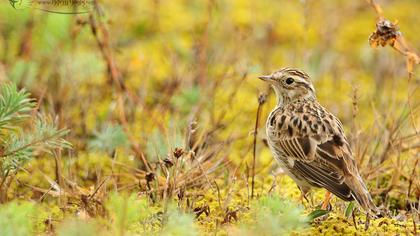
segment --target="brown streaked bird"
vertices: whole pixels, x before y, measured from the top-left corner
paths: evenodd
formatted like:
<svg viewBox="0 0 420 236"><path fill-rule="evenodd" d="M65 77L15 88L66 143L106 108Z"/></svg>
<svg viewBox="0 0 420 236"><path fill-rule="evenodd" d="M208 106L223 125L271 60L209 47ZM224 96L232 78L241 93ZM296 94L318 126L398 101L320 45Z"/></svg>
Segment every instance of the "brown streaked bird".
<svg viewBox="0 0 420 236"><path fill-rule="evenodd" d="M259 78L269 83L274 89L277 99L277 104L275 108L270 114L266 123L266 129L268 140L268 144L275 158L280 164L284 170L297 184L304 195L313 187L324 188L328 191L322 206L323 210L327 208L331 193L346 201L356 200L366 213L377 214L378 210L372 201L371 197L360 175L350 147L346 138L340 121L317 102L315 91L310 78L305 72L292 68L284 68L267 76L260 76Z"/></svg>

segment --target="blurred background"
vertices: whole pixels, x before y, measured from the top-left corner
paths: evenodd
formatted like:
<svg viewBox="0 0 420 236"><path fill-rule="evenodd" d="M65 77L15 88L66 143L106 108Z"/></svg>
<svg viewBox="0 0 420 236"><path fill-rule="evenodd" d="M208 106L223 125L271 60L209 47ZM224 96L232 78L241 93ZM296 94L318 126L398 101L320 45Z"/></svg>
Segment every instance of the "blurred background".
<svg viewBox="0 0 420 236"><path fill-rule="evenodd" d="M318 99L323 105L340 118L343 123L362 173L377 203L399 215L401 210L409 212L417 208L420 195L419 164L420 100L418 66L414 67L413 76L409 79L405 57L389 46L373 49L367 40L375 29L378 16L367 1L323 0L280 1L272 0L253 1L237 0L163 0L115 1L103 0L88 14L53 14L31 8L16 10L6 1L0 2L0 83L12 81L20 88L25 88L38 102L37 111L56 118L58 127L71 130L66 138L74 146L51 155L41 155L21 166L24 170L17 173L7 192L7 199L22 198L26 199L55 198L46 193L54 180L69 193L91 194L96 189L98 198L104 198L111 190L140 192L165 186L165 171L161 163L181 165L176 160L176 147L190 162L183 163L178 173L182 183L172 185L174 195L200 185L205 189L214 189L208 178L215 178L220 185L230 186L234 178L243 179L246 190L238 190L238 194L246 195L250 188L251 169L253 164L253 138L259 94L267 94L267 102L263 104L257 136L255 174L257 185L256 194L264 195L270 186L273 173L281 173L264 142L266 117L275 105L274 93L256 77L288 66L303 69L313 78ZM414 52L420 48L420 3L416 0L378 0L385 17L397 25ZM298 200L298 190L292 183L288 194ZM153 180L157 182L156 186L148 186ZM98 190L98 186L104 183L106 187Z"/></svg>

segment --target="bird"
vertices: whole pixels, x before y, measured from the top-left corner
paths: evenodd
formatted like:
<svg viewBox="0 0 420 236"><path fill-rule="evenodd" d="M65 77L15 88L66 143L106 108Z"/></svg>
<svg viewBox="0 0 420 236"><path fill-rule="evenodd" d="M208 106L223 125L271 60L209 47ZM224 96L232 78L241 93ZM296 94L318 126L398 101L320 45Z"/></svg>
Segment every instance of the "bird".
<svg viewBox="0 0 420 236"><path fill-rule="evenodd" d="M270 84L274 90L277 100L276 106L269 115L266 122L267 143L273 155L284 171L288 175L295 181L304 196L313 188L323 188L327 190L321 209L328 209L331 193L345 201L356 201L367 214L375 215L379 213L365 184L360 174L349 143L344 133L341 121L320 104L317 100L314 87L310 75L299 69L287 67L274 72L269 75L259 76L260 79Z"/></svg>

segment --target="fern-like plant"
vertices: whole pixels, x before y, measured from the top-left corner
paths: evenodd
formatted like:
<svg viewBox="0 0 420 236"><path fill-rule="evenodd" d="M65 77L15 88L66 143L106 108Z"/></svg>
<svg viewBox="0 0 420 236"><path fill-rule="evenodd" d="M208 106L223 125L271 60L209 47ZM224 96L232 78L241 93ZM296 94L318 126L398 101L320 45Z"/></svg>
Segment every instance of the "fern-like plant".
<svg viewBox="0 0 420 236"><path fill-rule="evenodd" d="M10 83L0 84L0 177L0 192L5 192L4 185L7 178L12 172L16 171L29 160L35 156L43 152L49 152L58 148L70 148L71 144L62 138L68 133L68 129L59 129L49 118L39 114L34 116L34 109L36 106L36 101L30 98L30 94L23 89L19 91L14 83Z"/></svg>

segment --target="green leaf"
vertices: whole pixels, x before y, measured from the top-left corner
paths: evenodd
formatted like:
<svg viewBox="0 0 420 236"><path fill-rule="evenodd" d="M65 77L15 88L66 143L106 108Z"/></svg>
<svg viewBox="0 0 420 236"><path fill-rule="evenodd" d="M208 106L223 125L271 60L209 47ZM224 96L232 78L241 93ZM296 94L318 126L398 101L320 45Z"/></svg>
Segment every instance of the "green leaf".
<svg viewBox="0 0 420 236"><path fill-rule="evenodd" d="M177 147L184 147L184 141L182 133L177 126L177 122L180 122L176 120L170 120L168 125L170 132L167 134L160 132L157 128L153 130L151 134L147 135L144 137L147 141L146 146L146 151L148 158L153 161L157 161L159 157L163 157L169 154L171 150L173 150Z"/></svg>
<svg viewBox="0 0 420 236"><path fill-rule="evenodd" d="M312 211L307 217L308 221L311 222L315 219L319 217L323 216L329 213L331 211L326 210L319 209Z"/></svg>
<svg viewBox="0 0 420 236"><path fill-rule="evenodd" d="M150 216L150 207L149 207L146 199L142 198L138 198L136 194L126 195L127 194L112 193L106 203L105 206L109 214L113 221L112 227L114 231L114 235L124 235L124 233L136 224L143 221Z"/></svg>
<svg viewBox="0 0 420 236"><path fill-rule="evenodd" d="M0 156L0 163L3 169L4 173L15 170L36 155L35 151L40 151L45 153L51 153L51 150L59 148L71 148L72 146L69 142L62 138L70 131L66 129L58 129L55 123L39 114L32 130L25 130L25 132L14 132L8 135L4 141L3 147L3 152Z"/></svg>
<svg viewBox="0 0 420 236"><path fill-rule="evenodd" d="M100 229L95 222L80 220L82 219L68 219L61 224L59 229L58 230L58 235L61 236L66 236L93 235L99 235L101 234L97 232L101 232Z"/></svg>
<svg viewBox="0 0 420 236"><path fill-rule="evenodd" d="M32 88L32 87L36 81L36 77L38 70L39 66L37 62L27 61L23 59L18 59L14 64L10 71L9 75L9 79L15 83L16 84L24 85L24 86L28 88Z"/></svg>
<svg viewBox="0 0 420 236"><path fill-rule="evenodd" d="M345 215L348 219L350 217L353 211L356 206L356 205L354 201L351 201L348 205L345 211Z"/></svg>
<svg viewBox="0 0 420 236"><path fill-rule="evenodd" d="M200 96L200 91L199 87L195 86L193 87L184 89L178 94L172 97L171 102L172 105L178 110L182 113L185 114L189 113L193 106L198 103Z"/></svg>
<svg viewBox="0 0 420 236"><path fill-rule="evenodd" d="M33 235L34 222L33 221L33 215L35 212L35 207L33 203L25 202L23 203L11 202L5 205L0 205L0 231L1 235L9 236L18 236Z"/></svg>
<svg viewBox="0 0 420 236"><path fill-rule="evenodd" d="M168 208L167 216L167 220L166 220L161 232L160 231L160 235L166 236L179 235L190 236L194 236L199 235L198 231L194 223L194 217L193 215L182 212L176 208L174 204L171 204Z"/></svg>
<svg viewBox="0 0 420 236"><path fill-rule="evenodd" d="M30 94L23 89L19 91L14 83L7 83L0 86L0 129L12 129L16 128L16 124L30 117L30 113L36 104L33 99L29 98Z"/></svg>
<svg viewBox="0 0 420 236"><path fill-rule="evenodd" d="M128 144L128 138L125 132L121 126L119 125L108 124L99 132L95 132L95 136L89 143L89 149L99 151L103 151L109 153L110 153L119 147L126 147Z"/></svg>
<svg viewBox="0 0 420 236"><path fill-rule="evenodd" d="M294 231L299 231L307 226L306 217L303 216L303 209L292 202L277 196L263 196L251 205L251 215L256 224L241 224L242 231L239 235L287 235Z"/></svg>

